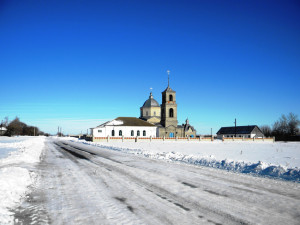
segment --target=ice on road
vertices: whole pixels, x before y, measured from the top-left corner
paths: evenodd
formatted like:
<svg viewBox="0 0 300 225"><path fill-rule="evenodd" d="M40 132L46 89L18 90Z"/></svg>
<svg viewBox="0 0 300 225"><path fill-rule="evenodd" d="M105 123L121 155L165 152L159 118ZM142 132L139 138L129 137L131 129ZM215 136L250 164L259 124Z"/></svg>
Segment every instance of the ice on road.
<svg viewBox="0 0 300 225"><path fill-rule="evenodd" d="M289 182L258 177L211 168L165 162L165 161L146 158L120 152L97 148L80 143L75 143L68 141L53 141L49 140L41 162L36 169L40 177L39 183L26 200L15 212L15 224L151 224L299 224L300 216L300 198L299 183Z"/></svg>

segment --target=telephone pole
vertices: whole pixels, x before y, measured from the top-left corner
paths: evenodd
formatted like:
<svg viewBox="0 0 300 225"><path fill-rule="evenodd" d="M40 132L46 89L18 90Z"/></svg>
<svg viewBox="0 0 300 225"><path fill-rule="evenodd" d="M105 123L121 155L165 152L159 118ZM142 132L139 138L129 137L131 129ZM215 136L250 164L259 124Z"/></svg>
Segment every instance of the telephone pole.
<svg viewBox="0 0 300 225"><path fill-rule="evenodd" d="M235 138L236 136L236 117L235 119Z"/></svg>

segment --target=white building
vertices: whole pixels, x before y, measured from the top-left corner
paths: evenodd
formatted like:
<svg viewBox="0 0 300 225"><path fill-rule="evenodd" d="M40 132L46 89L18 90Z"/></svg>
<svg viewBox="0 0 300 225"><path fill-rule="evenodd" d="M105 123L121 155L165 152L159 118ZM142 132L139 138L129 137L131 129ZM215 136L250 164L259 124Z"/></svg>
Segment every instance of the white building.
<svg viewBox="0 0 300 225"><path fill-rule="evenodd" d="M0 135L4 135L7 130L5 127L0 127Z"/></svg>
<svg viewBox="0 0 300 225"><path fill-rule="evenodd" d="M246 126L226 127L221 127L219 131L217 133L217 138L222 139L222 137L228 138L229 137L249 138L254 138L252 137L259 138L263 138L264 136L264 135L257 125L253 125L249 126L250 125Z"/></svg>
<svg viewBox="0 0 300 225"><path fill-rule="evenodd" d="M140 119L133 117L119 117L115 119L104 123L94 128L91 128L93 138L94 137L128 137L156 137L157 135L157 127L154 125L150 123Z"/></svg>

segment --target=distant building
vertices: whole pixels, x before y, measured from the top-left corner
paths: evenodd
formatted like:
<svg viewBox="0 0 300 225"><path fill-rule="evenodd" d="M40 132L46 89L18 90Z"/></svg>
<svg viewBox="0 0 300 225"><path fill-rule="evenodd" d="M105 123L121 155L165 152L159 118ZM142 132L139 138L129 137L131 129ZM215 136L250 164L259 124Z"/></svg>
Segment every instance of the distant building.
<svg viewBox="0 0 300 225"><path fill-rule="evenodd" d="M4 135L7 130L5 127L0 127L0 136Z"/></svg>
<svg viewBox="0 0 300 225"><path fill-rule="evenodd" d="M123 137L121 136L128 137L134 137L138 136L143 137L151 137L149 136L156 137L157 135L157 130L156 126L143 120L133 117L119 117L115 119L104 123L94 128L91 128L93 137Z"/></svg>
<svg viewBox="0 0 300 225"><path fill-rule="evenodd" d="M238 137L251 138L255 137L256 138L260 138L264 137L263 133L262 132L259 128L259 127L255 125L250 125L252 126L245 126L221 127L219 131L217 133L217 138L221 138L220 139L224 136L225 137Z"/></svg>

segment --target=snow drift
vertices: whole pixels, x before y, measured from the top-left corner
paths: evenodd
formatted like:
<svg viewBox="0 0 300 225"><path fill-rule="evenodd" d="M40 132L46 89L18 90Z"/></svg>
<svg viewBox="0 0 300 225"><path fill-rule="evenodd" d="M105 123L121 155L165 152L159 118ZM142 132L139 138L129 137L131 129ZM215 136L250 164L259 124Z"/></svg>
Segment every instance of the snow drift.
<svg viewBox="0 0 300 225"><path fill-rule="evenodd" d="M14 137L9 139L0 138L0 151L4 149L6 150L9 149L11 150L6 158L0 158L0 218L1 224L14 224L14 216L11 210L12 210L18 206L26 196L29 190L28 187L34 184L37 179L37 175L31 171L32 166L36 163L40 161L41 152L44 147L45 137Z"/></svg>
<svg viewBox="0 0 300 225"><path fill-rule="evenodd" d="M162 149L168 150L164 151L155 149L156 145L149 145L149 143L131 143L133 144L125 143L98 143L85 141L83 140L71 139L71 141L78 142L82 142L82 143L108 149L142 156L155 159L161 159L174 162L178 162L221 169L235 172L246 173L256 175L265 176L299 182L300 180L300 169L297 167L288 167L288 161L285 166L281 164L277 165L269 162L264 162L259 160L255 162L251 161L241 160L242 155L238 154L234 160L228 159L217 159L214 155L207 151L203 155L185 154L183 152L197 152L200 148L204 146L202 143L198 143L198 150L188 150L189 146L189 143L175 143L179 147L176 149L182 149L181 152L169 151L175 146L170 143L164 143ZM280 148L287 148L292 149L292 154L299 156L300 152L300 143L296 143L295 145L287 145L283 146L279 144L272 144L275 153L278 154ZM257 147L263 152L263 147L271 147L266 145L258 145L254 143L232 143L233 148L244 147L248 145L251 149ZM221 142L219 143L206 143L205 145L210 145L214 148L222 148L222 145L227 150L225 144ZM300 157L285 157L288 158L292 158L297 161L292 164L297 165ZM249 158L253 159L254 152ZM135 144L138 148L132 148ZM268 151L263 154L270 154ZM242 152L238 149L233 150ZM196 146L197 142L192 144ZM132 146L128 147L128 145Z"/></svg>

